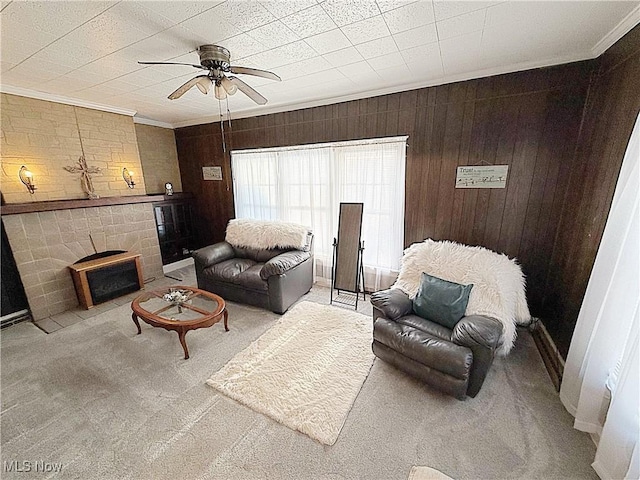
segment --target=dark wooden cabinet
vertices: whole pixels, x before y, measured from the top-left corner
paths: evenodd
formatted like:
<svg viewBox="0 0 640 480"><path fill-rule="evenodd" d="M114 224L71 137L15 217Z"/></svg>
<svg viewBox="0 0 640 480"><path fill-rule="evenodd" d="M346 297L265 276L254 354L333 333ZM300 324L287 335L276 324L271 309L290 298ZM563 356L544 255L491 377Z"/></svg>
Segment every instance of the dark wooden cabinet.
<svg viewBox="0 0 640 480"><path fill-rule="evenodd" d="M163 265L169 264L191 256L191 252L199 247L198 236L195 227L195 218L192 197L183 194L172 197L166 196L164 201L153 203L154 213Z"/></svg>

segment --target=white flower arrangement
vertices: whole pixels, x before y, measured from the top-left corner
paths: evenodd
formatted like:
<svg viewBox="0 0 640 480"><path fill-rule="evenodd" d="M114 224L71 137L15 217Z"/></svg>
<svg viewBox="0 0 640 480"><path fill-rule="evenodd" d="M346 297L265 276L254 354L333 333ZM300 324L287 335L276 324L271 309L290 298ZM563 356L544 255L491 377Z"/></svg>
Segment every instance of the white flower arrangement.
<svg viewBox="0 0 640 480"><path fill-rule="evenodd" d="M170 292L163 295L163 300L164 300L175 305L180 305L184 303L188 300L189 296L189 292L187 291L172 289Z"/></svg>

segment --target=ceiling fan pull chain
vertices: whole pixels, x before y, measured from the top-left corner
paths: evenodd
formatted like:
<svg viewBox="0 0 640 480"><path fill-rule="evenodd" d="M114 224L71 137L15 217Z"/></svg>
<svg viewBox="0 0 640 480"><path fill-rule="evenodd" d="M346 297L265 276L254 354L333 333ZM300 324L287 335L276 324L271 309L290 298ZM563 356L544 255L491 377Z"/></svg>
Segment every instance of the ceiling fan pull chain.
<svg viewBox="0 0 640 480"><path fill-rule="evenodd" d="M226 153L226 147L224 129L224 120L222 112L222 108L220 99L218 99L219 110L220 118L221 131L222 141L223 153Z"/></svg>

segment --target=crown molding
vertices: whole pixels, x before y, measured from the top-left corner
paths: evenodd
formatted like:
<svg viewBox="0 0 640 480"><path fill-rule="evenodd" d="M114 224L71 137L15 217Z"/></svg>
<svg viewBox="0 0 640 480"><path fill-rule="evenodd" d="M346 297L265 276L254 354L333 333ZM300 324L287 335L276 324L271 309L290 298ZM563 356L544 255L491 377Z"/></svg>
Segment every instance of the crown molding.
<svg viewBox="0 0 640 480"><path fill-rule="evenodd" d="M164 122L151 119L145 117L133 116L133 122L138 124L142 124L146 125L159 127L164 128L172 129L175 127L170 123Z"/></svg>
<svg viewBox="0 0 640 480"><path fill-rule="evenodd" d="M593 58L599 57L601 55L637 25L640 24L640 5L638 5L633 10L599 41L594 46L591 50Z"/></svg>
<svg viewBox="0 0 640 480"><path fill-rule="evenodd" d="M106 105L100 104L69 97L53 94L7 85L0 85L0 92L14 95L52 102L76 106L118 114L134 117L137 111Z"/></svg>
<svg viewBox="0 0 640 480"><path fill-rule="evenodd" d="M235 113L231 111L231 120L291 111L339 103L402 92L416 89L424 88L505 74L515 73L532 69L548 67L587 60L594 58L589 52L580 57L574 55L550 58L543 61L529 62L524 62L507 66L495 67L483 70L454 75L444 76L428 81L415 82L345 95L339 97L319 98L304 102L281 104L265 108L257 107ZM191 126L219 122L219 115L210 115L178 122L172 124L174 129Z"/></svg>

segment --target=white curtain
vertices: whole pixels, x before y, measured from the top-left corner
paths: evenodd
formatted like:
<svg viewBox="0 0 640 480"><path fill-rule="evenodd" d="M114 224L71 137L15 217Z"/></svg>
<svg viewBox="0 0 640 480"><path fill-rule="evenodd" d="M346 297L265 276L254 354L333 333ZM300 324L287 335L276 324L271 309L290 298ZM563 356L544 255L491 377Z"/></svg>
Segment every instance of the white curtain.
<svg viewBox="0 0 640 480"><path fill-rule="evenodd" d="M638 451L639 423L639 404L640 362L638 358L640 290L640 115L636 122L623 162L609 215L578 318L567 359L559 397L567 409L575 418L575 428L593 434L599 441L593 467L602 479L637 479L640 472Z"/></svg>
<svg viewBox="0 0 640 480"><path fill-rule="evenodd" d="M360 202L364 203L362 237L365 244L363 259L366 290L378 290L392 284L398 271L404 244L404 209L406 136L380 139L265 149L232 151L232 168L236 217L293 222L310 226L315 236L316 279L329 284L333 254L333 239L337 234L340 202Z"/></svg>

